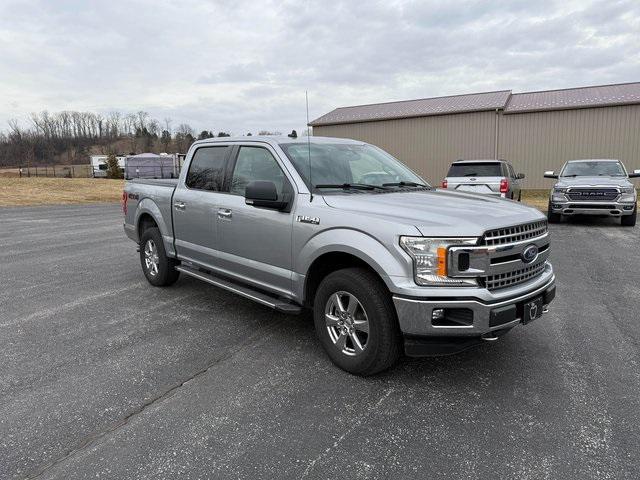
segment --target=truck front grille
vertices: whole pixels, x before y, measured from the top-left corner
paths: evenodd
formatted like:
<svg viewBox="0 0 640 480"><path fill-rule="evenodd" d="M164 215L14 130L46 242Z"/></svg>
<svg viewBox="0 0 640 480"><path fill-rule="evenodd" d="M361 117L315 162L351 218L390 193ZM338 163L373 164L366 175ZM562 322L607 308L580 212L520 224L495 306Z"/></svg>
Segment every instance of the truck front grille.
<svg viewBox="0 0 640 480"><path fill-rule="evenodd" d="M542 274L545 268L546 261L542 261L510 272L489 276L481 277L481 281L488 290L494 290L513 286L530 280Z"/></svg>
<svg viewBox="0 0 640 480"><path fill-rule="evenodd" d="M486 232L483 238L483 245L491 246L507 244L522 241L540 236L546 233L548 228L546 219L535 222L497 229Z"/></svg>
<svg viewBox="0 0 640 480"><path fill-rule="evenodd" d="M566 195L571 201L611 201L616 199L620 192L615 188L569 188Z"/></svg>

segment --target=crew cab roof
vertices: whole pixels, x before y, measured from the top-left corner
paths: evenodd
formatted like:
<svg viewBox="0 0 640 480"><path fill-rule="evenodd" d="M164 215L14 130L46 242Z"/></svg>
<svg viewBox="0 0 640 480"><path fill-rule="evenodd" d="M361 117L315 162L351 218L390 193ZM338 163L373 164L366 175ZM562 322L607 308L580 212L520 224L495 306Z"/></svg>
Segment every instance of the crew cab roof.
<svg viewBox="0 0 640 480"><path fill-rule="evenodd" d="M297 143L304 143L308 142L312 144L352 144L363 145L367 143L351 139L343 138L312 136L309 137L301 136L293 138L283 135L281 136L248 136L220 137L210 138L196 141L193 145L200 145L220 143L251 142L259 142L274 145Z"/></svg>

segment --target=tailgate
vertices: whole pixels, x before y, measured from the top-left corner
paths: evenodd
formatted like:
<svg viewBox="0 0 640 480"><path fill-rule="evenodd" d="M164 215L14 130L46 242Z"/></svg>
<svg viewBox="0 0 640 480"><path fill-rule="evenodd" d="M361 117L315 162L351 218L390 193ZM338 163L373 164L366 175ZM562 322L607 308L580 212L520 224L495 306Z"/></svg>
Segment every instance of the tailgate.
<svg viewBox="0 0 640 480"><path fill-rule="evenodd" d="M447 177L448 184L447 188L451 190L465 191L468 192L488 194L492 193L496 194L500 192L500 186L501 180L505 177Z"/></svg>

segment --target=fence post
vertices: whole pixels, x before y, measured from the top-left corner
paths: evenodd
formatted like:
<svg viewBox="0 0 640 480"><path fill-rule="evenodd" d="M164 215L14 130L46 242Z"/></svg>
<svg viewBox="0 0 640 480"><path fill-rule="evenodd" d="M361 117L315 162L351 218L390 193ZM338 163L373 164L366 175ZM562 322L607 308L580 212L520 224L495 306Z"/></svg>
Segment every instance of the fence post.
<svg viewBox="0 0 640 480"><path fill-rule="evenodd" d="M38 177L38 169L36 165L35 170L35 176Z"/></svg>
<svg viewBox="0 0 640 480"><path fill-rule="evenodd" d="M75 176L74 167L72 164L71 169L72 173L71 177L74 178Z"/></svg>
<svg viewBox="0 0 640 480"><path fill-rule="evenodd" d="M22 178L22 167L19 167L19 178Z"/></svg>
<svg viewBox="0 0 640 480"><path fill-rule="evenodd" d="M55 164L53 167L53 177L56 177L55 168Z"/></svg>

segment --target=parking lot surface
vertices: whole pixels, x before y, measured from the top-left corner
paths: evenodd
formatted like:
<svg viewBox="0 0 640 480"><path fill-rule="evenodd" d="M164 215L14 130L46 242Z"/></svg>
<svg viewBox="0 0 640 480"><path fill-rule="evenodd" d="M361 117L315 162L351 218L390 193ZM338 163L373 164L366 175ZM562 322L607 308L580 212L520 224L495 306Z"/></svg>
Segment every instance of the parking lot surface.
<svg viewBox="0 0 640 480"><path fill-rule="evenodd" d="M124 237L118 205L0 208L0 478L275 478L638 478L640 470L640 372L638 361L640 338L640 229L619 227L619 221L595 219L552 225L552 257L558 280L558 294L549 314L527 326L518 327L499 341L449 358L403 359L396 368L372 378L356 378L332 366L316 341L310 316L287 316L186 277L167 289L152 288L143 278L134 244Z"/></svg>

